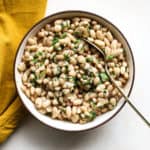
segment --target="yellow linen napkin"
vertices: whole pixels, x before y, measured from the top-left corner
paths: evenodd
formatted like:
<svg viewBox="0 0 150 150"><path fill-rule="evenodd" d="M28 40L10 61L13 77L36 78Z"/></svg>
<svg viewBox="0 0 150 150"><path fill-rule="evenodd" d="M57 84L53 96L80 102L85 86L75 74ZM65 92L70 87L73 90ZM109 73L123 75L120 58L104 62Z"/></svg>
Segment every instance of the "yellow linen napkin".
<svg viewBox="0 0 150 150"><path fill-rule="evenodd" d="M17 95L13 79L13 66L15 54L19 43L28 29L40 19L44 15L46 4L46 0L0 0L0 143L2 143L14 130L17 126L18 123L24 118L25 110L20 101Z"/></svg>

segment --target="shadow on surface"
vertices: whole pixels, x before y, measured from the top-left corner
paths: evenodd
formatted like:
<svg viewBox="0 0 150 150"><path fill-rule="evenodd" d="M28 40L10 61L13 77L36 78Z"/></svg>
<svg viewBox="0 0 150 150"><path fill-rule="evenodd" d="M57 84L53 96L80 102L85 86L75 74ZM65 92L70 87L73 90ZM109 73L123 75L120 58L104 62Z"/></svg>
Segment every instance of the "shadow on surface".
<svg viewBox="0 0 150 150"><path fill-rule="evenodd" d="M39 145L39 142L41 142L41 147L45 145L45 143L47 148L49 144L51 147L64 149L67 150L67 149L69 150L77 148L80 144L80 147L87 145L87 141L89 145L98 135L100 140L100 135L102 138L104 133L105 135L105 129L103 125L101 128L99 128L89 131L74 133L76 132L69 132L59 131L57 130L46 126L34 119L34 121L36 125L36 127L32 127L29 132L31 132L30 138L31 138L33 143ZM40 137L38 138L35 137L39 136L40 134ZM33 129L36 128L35 130ZM37 132L38 130L38 134Z"/></svg>
<svg viewBox="0 0 150 150"><path fill-rule="evenodd" d="M99 139L103 138L106 131L106 125L105 127L103 126L89 131L74 133L76 132L66 132L57 130L49 127L41 123L37 120L31 116L29 116L26 121L22 126L22 127L17 130L16 132L19 132L20 135L19 136L24 139L20 139L21 141L24 140L24 149L28 144L28 147L30 147L29 144L30 145L37 149L42 149L46 150L50 148L54 150L60 150L58 149L65 150L74 150L82 147L83 148L87 148L88 150L88 146L90 143L91 145L93 140ZM11 142L13 141L13 138L15 138L15 134L11 136L6 143ZM19 141L15 141L15 142L19 143ZM18 147L22 146L18 144ZM17 135L18 137L18 133L16 133Z"/></svg>

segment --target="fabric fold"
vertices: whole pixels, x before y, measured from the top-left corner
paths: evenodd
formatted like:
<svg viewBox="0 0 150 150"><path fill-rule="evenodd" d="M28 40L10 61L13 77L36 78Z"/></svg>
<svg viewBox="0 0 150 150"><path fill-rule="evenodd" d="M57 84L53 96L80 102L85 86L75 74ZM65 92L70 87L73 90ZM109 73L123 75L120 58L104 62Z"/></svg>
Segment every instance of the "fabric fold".
<svg viewBox="0 0 150 150"><path fill-rule="evenodd" d="M22 119L24 119L26 112L17 95L13 78L13 67L16 51L19 44L21 40L25 34L29 29L31 27L44 16L46 4L47 0L25 0L27 1L21 0L0 0L0 143L4 142L8 137L14 130Z"/></svg>

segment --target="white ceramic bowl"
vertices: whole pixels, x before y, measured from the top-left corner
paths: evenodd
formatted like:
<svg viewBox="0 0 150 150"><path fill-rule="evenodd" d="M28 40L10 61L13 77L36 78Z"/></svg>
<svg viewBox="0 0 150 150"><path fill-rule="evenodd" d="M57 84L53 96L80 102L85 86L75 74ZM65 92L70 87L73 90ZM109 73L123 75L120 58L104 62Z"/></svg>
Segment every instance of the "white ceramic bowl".
<svg viewBox="0 0 150 150"><path fill-rule="evenodd" d="M127 60L129 64L130 77L128 82L124 89L127 96L128 95L129 96L131 92L133 85L134 82L135 68L133 55L130 47L127 41L123 35L119 30L118 28L114 26L114 25L104 18L92 13L81 11L66 11L62 12L56 13L45 18L40 21L30 29L28 33L26 34L19 47L16 56L14 68L15 82L18 93L23 103L30 113L36 118L43 123L51 127L62 130L67 131L81 131L91 129L101 125L107 122L117 114L125 104L125 100L122 98L114 109L102 115L97 117L92 121L88 123L84 124L75 124L70 122L51 119L51 118L41 114L37 111L30 99L26 97L26 95L22 92L21 87L20 89L22 83L21 78L21 76L17 69L17 67L21 60L21 58L23 54L27 39L32 35L34 35L38 31L47 23L51 22L56 19L61 18L71 18L77 16L87 17L93 19L97 21L101 24L109 28L109 29L120 42L122 43L127 55Z"/></svg>

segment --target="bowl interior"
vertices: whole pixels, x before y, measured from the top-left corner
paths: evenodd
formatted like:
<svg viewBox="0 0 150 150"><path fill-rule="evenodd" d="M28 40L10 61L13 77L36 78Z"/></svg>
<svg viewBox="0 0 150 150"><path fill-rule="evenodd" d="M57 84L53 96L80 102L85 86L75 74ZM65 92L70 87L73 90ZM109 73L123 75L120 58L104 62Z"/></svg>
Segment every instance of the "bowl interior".
<svg viewBox="0 0 150 150"><path fill-rule="evenodd" d="M32 35L36 34L36 32L40 30L45 24L51 22L56 19L61 18L71 18L76 16L87 17L96 20L103 25L109 28L109 29L114 35L123 45L124 49L126 50L127 60L129 64L130 77L128 82L124 89L127 96L128 95L129 95L132 89L133 84L134 80L134 61L132 53L130 48L125 38L124 37L116 27L109 22L103 18L91 13L79 11L66 11L49 16L41 21L32 28L26 35L19 47L18 52L16 56L15 64L14 68L15 78L16 85L18 93L22 101L26 107L31 113L34 116L39 120L47 125L48 125L55 128L67 131L78 131L85 130L96 127L97 126L103 124L112 118L122 108L126 101L122 98L114 109L100 116L96 117L96 119L91 122L82 125L80 124L74 124L69 122L56 120L51 119L51 118L41 114L35 109L34 105L24 94L21 90L22 81L21 80L21 76L17 69L17 67L21 60L21 58L23 54L25 45L28 38Z"/></svg>

